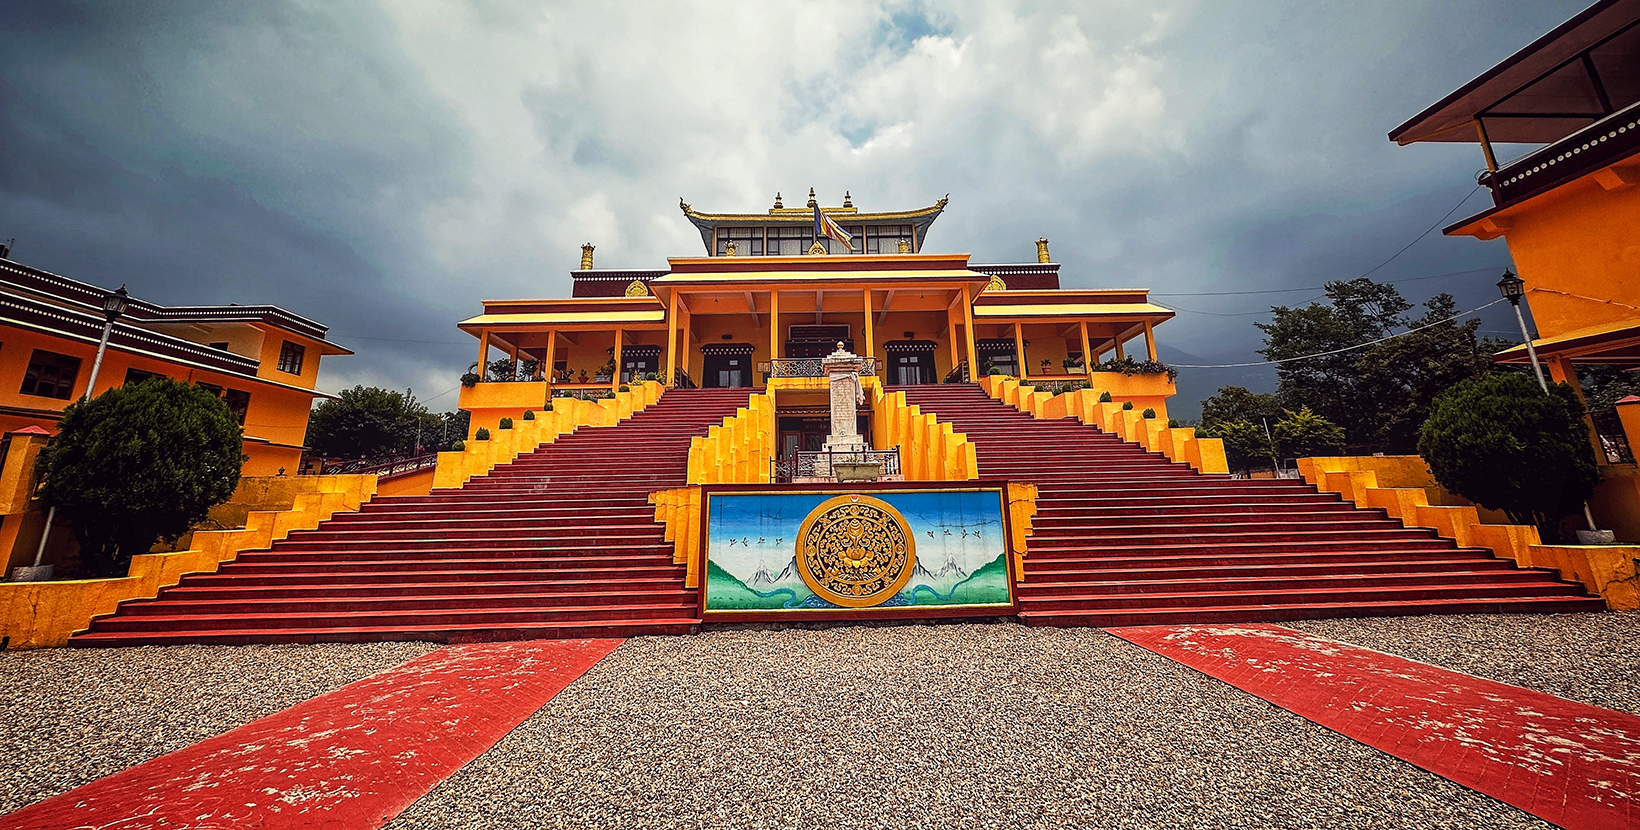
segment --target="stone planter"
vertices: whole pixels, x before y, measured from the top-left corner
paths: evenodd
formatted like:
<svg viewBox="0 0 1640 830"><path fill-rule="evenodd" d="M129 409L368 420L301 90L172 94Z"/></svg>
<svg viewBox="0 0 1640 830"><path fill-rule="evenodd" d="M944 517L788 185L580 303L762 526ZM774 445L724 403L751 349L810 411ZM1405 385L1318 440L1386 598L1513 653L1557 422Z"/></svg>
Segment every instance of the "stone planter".
<svg viewBox="0 0 1640 830"><path fill-rule="evenodd" d="M51 580L54 572L54 565L42 565L37 567L25 566L20 566L13 569L10 578L11 582L42 582Z"/></svg>
<svg viewBox="0 0 1640 830"><path fill-rule="evenodd" d="M832 472L838 482L867 481L877 481L881 473L882 464L878 462L834 462L832 466Z"/></svg>

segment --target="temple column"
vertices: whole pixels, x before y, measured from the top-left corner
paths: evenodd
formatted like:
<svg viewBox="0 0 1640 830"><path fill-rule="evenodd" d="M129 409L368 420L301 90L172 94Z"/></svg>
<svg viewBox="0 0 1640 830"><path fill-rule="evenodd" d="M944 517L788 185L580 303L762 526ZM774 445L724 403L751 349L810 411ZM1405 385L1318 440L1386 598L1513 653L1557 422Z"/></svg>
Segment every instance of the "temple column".
<svg viewBox="0 0 1640 830"><path fill-rule="evenodd" d="M873 313L871 289L863 289L864 328L865 344L866 348L863 357L868 360L874 360L876 355L874 340Z"/></svg>
<svg viewBox="0 0 1640 830"><path fill-rule="evenodd" d="M556 331L549 328L547 346L545 354L545 370L548 378L547 395L550 402L551 391L556 379L553 373L556 360Z"/></svg>
<svg viewBox="0 0 1640 830"><path fill-rule="evenodd" d="M611 391L618 391L621 382L623 330L617 326L615 330L613 351L614 361L614 369L611 380Z"/></svg>
<svg viewBox="0 0 1640 830"><path fill-rule="evenodd" d="M1123 348L1123 332L1118 331L1113 340L1117 359L1120 360L1126 359Z"/></svg>
<svg viewBox="0 0 1640 830"><path fill-rule="evenodd" d="M961 361L956 332L957 326L952 309L948 307L947 313L948 331L948 341L950 356L950 362L953 370L957 369ZM977 377L977 372L970 366L969 378L974 381Z"/></svg>
<svg viewBox="0 0 1640 830"><path fill-rule="evenodd" d="M1019 380L1023 383L1028 375L1028 368L1022 332L1022 325L1016 321L1013 325L1014 331L1014 337L1016 345L1016 354L1018 362Z"/></svg>
<svg viewBox="0 0 1640 830"><path fill-rule="evenodd" d="M1591 416L1588 412L1588 406L1573 364L1559 356L1549 356L1544 358L1552 380L1558 383L1565 383L1570 386L1577 401L1583 406L1585 422L1589 439L1593 447L1597 464L1603 466L1609 463Z"/></svg>
<svg viewBox="0 0 1640 830"><path fill-rule="evenodd" d="M489 330L481 330L479 337L479 351L476 372L479 378L479 382L484 382L487 377L487 360L490 344L490 334Z"/></svg>
<svg viewBox="0 0 1640 830"><path fill-rule="evenodd" d="M963 289L962 300L965 329L966 349L970 380L976 382L979 377L979 366L977 361L971 301L972 297L970 285L964 284Z"/></svg>
<svg viewBox="0 0 1640 830"><path fill-rule="evenodd" d="M666 372L664 385L669 388L674 385L676 378L675 358L677 351L678 319L679 309L678 294L675 289L671 292L668 317L668 340L666 360Z"/></svg>
<svg viewBox="0 0 1640 830"><path fill-rule="evenodd" d="M769 377L773 377L775 373L774 364L780 358L779 317L779 292L775 290L770 290L770 368Z"/></svg>
<svg viewBox="0 0 1640 830"><path fill-rule="evenodd" d="M1093 382L1094 362L1089 340L1086 321L1079 321L1079 329L1084 365L1084 370L1091 388Z"/></svg>
<svg viewBox="0 0 1640 830"><path fill-rule="evenodd" d="M1148 359L1153 362L1158 360L1156 346L1154 342L1152 321L1146 320L1144 323L1144 328L1147 346Z"/></svg>
<svg viewBox="0 0 1640 830"><path fill-rule="evenodd" d="M681 331L681 341L679 346L683 364L682 369L686 374L690 363L692 313L680 302L680 308L682 312L682 317L680 321Z"/></svg>

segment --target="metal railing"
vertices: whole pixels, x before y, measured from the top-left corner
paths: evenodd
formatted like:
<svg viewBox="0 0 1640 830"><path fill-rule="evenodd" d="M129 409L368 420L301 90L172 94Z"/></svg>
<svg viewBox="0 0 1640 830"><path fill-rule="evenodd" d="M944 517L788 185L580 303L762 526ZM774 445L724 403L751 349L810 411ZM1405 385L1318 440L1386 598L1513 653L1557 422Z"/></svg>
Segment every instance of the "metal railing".
<svg viewBox="0 0 1640 830"><path fill-rule="evenodd" d="M884 450L847 451L837 452L798 452L795 457L771 461L773 480L779 483L790 483L797 479L835 479L834 466L845 464L880 464L879 477L885 478L901 476L901 469L899 448Z"/></svg>
<svg viewBox="0 0 1640 830"><path fill-rule="evenodd" d="M770 361L769 378L807 378L828 376L823 367L822 358L779 358ZM863 358L861 376L873 376L877 374L877 363L874 357Z"/></svg>
<svg viewBox="0 0 1640 830"><path fill-rule="evenodd" d="M362 459L325 466L321 471L321 475L360 474L372 474L380 476L388 476L423 469L437 465L438 457L437 452L417 454L402 454L383 459Z"/></svg>

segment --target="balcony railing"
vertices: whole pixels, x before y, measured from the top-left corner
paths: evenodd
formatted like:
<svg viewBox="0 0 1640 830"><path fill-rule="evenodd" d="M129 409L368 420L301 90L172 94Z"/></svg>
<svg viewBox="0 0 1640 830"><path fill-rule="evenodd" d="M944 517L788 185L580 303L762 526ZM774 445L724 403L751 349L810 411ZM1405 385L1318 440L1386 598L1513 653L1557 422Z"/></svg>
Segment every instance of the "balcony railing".
<svg viewBox="0 0 1640 830"><path fill-rule="evenodd" d="M320 473L324 475L353 474L372 474L384 477L423 469L436 466L438 459L436 452L417 454L403 454L383 459L363 459L326 466Z"/></svg>
<svg viewBox="0 0 1640 830"><path fill-rule="evenodd" d="M1496 204L1500 207L1520 201L1632 155L1640 145L1640 103L1636 103L1562 139L1505 165L1495 173L1487 174L1483 181L1491 186Z"/></svg>
<svg viewBox="0 0 1640 830"><path fill-rule="evenodd" d="M769 378L808 378L827 377L821 358L815 358L781 358L770 361ZM877 372L877 363L874 357L863 358L863 366L860 373L864 376L875 376Z"/></svg>
<svg viewBox="0 0 1640 830"><path fill-rule="evenodd" d="M805 480L835 480L834 470L836 465L849 464L880 464L879 479L900 480L902 475L898 447L886 450L871 450L848 452L798 452L795 457L771 461L773 479L778 483L788 483Z"/></svg>

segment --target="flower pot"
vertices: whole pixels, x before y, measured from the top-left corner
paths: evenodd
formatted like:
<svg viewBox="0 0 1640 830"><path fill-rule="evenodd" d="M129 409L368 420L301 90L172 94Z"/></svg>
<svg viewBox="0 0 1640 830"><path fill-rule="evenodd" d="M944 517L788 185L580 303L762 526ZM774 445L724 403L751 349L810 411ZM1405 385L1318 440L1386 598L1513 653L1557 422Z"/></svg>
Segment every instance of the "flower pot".
<svg viewBox="0 0 1640 830"><path fill-rule="evenodd" d="M838 482L865 481L876 481L880 476L882 466L881 462L836 462L831 465L832 472Z"/></svg>

